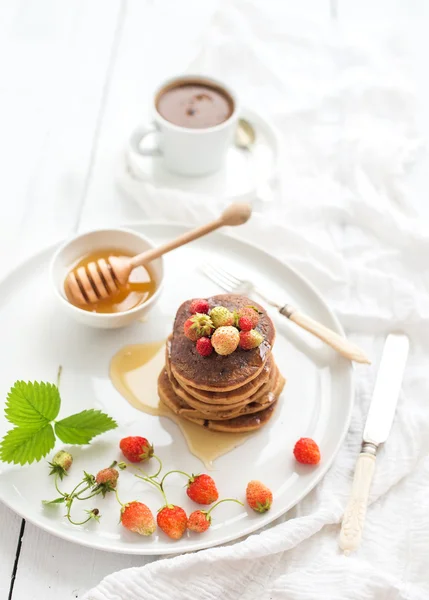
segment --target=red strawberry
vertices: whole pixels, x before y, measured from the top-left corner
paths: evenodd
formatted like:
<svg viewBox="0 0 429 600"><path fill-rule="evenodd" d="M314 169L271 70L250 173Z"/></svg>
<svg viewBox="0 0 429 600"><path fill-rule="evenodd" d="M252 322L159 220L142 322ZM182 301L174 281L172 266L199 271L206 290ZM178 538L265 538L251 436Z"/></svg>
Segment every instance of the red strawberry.
<svg viewBox="0 0 429 600"><path fill-rule="evenodd" d="M180 507L173 505L166 505L158 511L157 519L157 523L161 530L171 538L177 540L181 538L186 530L187 526L187 516L184 510Z"/></svg>
<svg viewBox="0 0 429 600"><path fill-rule="evenodd" d="M212 521L211 516L212 511L220 504L224 502L234 502L239 504L243 507L243 503L235 499L229 498L218 501L215 505L214 505L207 511L197 510L191 513L188 519L187 525L188 529L197 533L202 533L207 530L210 526Z"/></svg>
<svg viewBox="0 0 429 600"><path fill-rule="evenodd" d="M207 505L211 504L217 500L219 496L215 482L208 474L201 474L190 477L188 481L187 494L190 499L199 504Z"/></svg>
<svg viewBox="0 0 429 600"><path fill-rule="evenodd" d="M104 485L109 487L112 489L116 488L117 481L119 477L119 472L115 469L111 467L102 470L98 472L95 479L98 485Z"/></svg>
<svg viewBox="0 0 429 600"><path fill-rule="evenodd" d="M204 357L211 355L213 351L213 347L210 338L204 337L202 337L197 340L196 345L196 349L199 354Z"/></svg>
<svg viewBox="0 0 429 600"><path fill-rule="evenodd" d="M248 483L246 491L246 498L249 506L255 511L260 513L264 513L270 509L273 499L273 495L269 488L259 481L253 480Z"/></svg>
<svg viewBox="0 0 429 600"><path fill-rule="evenodd" d="M186 320L184 324L184 333L186 337L195 342L202 337L211 335L214 328L211 320L209 316L205 314L197 313L191 317Z"/></svg>
<svg viewBox="0 0 429 600"><path fill-rule="evenodd" d="M254 307L250 306L247 306L240 309L237 314L237 321L241 330L248 330L256 328L259 322L259 314L258 310ZM250 329L245 329L240 326L240 320L243 318L249 319L251 323Z"/></svg>
<svg viewBox="0 0 429 600"><path fill-rule="evenodd" d="M299 463L308 464L314 465L319 463L321 457L319 448L317 444L310 438L300 438L296 443L294 449L294 455L296 459Z"/></svg>
<svg viewBox="0 0 429 600"><path fill-rule="evenodd" d="M235 327L231 326L222 326L217 329L214 332L211 339L212 344L217 354L223 355L225 356L230 354L236 350L238 346L240 338L239 332Z"/></svg>
<svg viewBox="0 0 429 600"><path fill-rule="evenodd" d="M129 461L135 463L142 462L152 457L154 453L153 446L149 443L147 439L139 436L129 436L121 440L119 445L122 452Z"/></svg>
<svg viewBox="0 0 429 600"><path fill-rule="evenodd" d="M259 346L262 342L264 338L258 331L252 329L249 331L241 331L239 335L239 347L244 350L250 350L255 348Z"/></svg>
<svg viewBox="0 0 429 600"><path fill-rule="evenodd" d="M241 331L249 331L254 328L253 327L253 323L251 318L245 316L238 318L238 326Z"/></svg>
<svg viewBox="0 0 429 600"><path fill-rule="evenodd" d="M121 523L126 529L144 536L149 536L153 534L156 528L156 526L153 514L147 506L140 502L134 501L125 505L124 505L121 511Z"/></svg>
<svg viewBox="0 0 429 600"><path fill-rule="evenodd" d="M190 514L187 524L187 528L192 531L198 533L202 533L206 531L210 526L211 522L211 518L206 511L196 510Z"/></svg>
<svg viewBox="0 0 429 600"><path fill-rule="evenodd" d="M189 309L191 314L199 313L202 314L207 314L209 311L209 303L204 299L193 299L190 305L190 309Z"/></svg>

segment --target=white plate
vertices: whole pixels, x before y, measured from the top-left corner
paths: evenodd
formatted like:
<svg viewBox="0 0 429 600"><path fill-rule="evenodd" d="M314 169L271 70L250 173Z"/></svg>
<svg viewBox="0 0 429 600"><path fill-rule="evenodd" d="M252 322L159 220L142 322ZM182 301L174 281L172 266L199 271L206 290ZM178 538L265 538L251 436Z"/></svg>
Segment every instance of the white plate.
<svg viewBox="0 0 429 600"><path fill-rule="evenodd" d="M274 127L263 117L252 111L245 109L241 116L249 121L255 129L256 139L251 151L247 151L233 146L229 149L224 167L216 173L202 177L186 177L174 174L164 167L162 157L143 157L130 151L126 154L130 173L134 178L149 182L156 187L174 191L178 190L206 197L210 195L217 198L244 199L256 193L263 195L263 200L269 200L265 196L269 194L267 183L275 177L276 168L279 150L279 144ZM139 202L145 203L144 195L139 195Z"/></svg>
<svg viewBox="0 0 429 600"><path fill-rule="evenodd" d="M198 473L205 470L200 461L189 452L178 427L168 419L149 416L132 408L112 386L108 374L110 358L125 344L164 339L171 329L175 312L180 303L189 297L204 296L219 292L218 288L198 272L197 267L203 261L221 261L259 283L267 290L278 293L336 331L343 333L338 321L315 290L291 269L258 248L223 234L217 233L167 255L165 288L160 303L151 314L147 323L138 323L125 330L96 330L77 325L61 312L50 289L47 270L52 248L35 256L19 267L0 283L0 318L2 369L0 393L3 399L16 379L55 381L58 365L64 366L61 384L62 405L60 415L65 416L94 406L106 411L118 421L120 428L102 436L85 448L73 448L75 463L63 486L70 490L83 469L94 473L119 457L118 442L123 435L143 435L152 441L166 468ZM0 499L20 515L49 532L68 540L99 549L134 554L165 554L195 550L231 541L265 526L288 510L309 492L327 471L347 431L353 401L352 368L349 362L294 328L282 317L273 314L277 328L277 338L274 350L278 365L288 381L279 406L269 424L243 445L216 461L214 474L221 497L243 497L247 482L252 479L262 479L275 492L272 510L262 516L232 503L224 503L215 511L211 529L203 535L189 534L176 543L161 533L148 539L126 531L118 524L119 508L112 494L96 502L103 515L100 524L92 523L83 527L72 526L62 516L63 508L44 508L40 501L57 496L45 461L24 468L1 464ZM157 492L125 471L120 478L120 496L127 501L141 499L155 512L162 504ZM321 447L322 461L316 468L297 465L292 454L294 443L300 436L312 436ZM134 227L159 244L181 233L184 228L178 225L146 223ZM172 477L168 486L170 502L182 505L188 513L196 507L184 494L182 477ZM2 415L0 422L1 436L11 427Z"/></svg>

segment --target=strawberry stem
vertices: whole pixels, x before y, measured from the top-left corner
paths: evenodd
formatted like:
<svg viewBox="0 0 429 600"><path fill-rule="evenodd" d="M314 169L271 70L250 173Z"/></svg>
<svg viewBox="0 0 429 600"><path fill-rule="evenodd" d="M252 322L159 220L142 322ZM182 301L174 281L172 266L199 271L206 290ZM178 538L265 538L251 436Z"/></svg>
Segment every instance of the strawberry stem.
<svg viewBox="0 0 429 600"><path fill-rule="evenodd" d="M219 501L211 507L209 511L207 513L207 518L213 510L220 504L224 502L234 502L239 504L242 506L244 506L244 504L240 501L236 499L228 498L227 498Z"/></svg>
<svg viewBox="0 0 429 600"><path fill-rule="evenodd" d="M156 455L154 454L153 456L158 462L159 467L157 472L154 475L148 476L152 478L157 478L161 472L162 470L162 462L160 458Z"/></svg>
<svg viewBox="0 0 429 600"><path fill-rule="evenodd" d="M65 497L67 496L67 494L62 492L61 491L58 486L58 478L59 478L58 474L56 474L54 479L54 483L56 491L62 496Z"/></svg>
<svg viewBox="0 0 429 600"><path fill-rule="evenodd" d="M92 518L91 514L87 519L83 520L85 521L77 522L73 521L69 513L66 516L68 520L71 524L79 526L85 524L91 520Z"/></svg>
<svg viewBox="0 0 429 600"><path fill-rule="evenodd" d="M143 477L139 475L136 474L135 476L140 479L141 479L146 482L151 484L157 488L160 492L162 494L163 498L165 501L166 505L168 505L168 500L167 500L165 492L163 488L162 482L160 483L156 481L155 481L150 477Z"/></svg>
<svg viewBox="0 0 429 600"><path fill-rule="evenodd" d="M90 494L90 495L82 497L80 495L76 495L76 498L81 501L89 499L97 495L101 492L101 488L97 488L97 489ZM83 491L79 493L82 493L86 490L81 490Z"/></svg>
<svg viewBox="0 0 429 600"><path fill-rule="evenodd" d="M122 507L126 506L124 504L124 502L123 504L119 498L118 492L116 488L115 490L115 495L118 502L121 506Z"/></svg>
<svg viewBox="0 0 429 600"><path fill-rule="evenodd" d="M189 479L191 479L191 476L188 474L182 471L178 470L171 470L165 474L161 480L161 486L163 485L164 481L168 475L175 473L181 474L185 476Z"/></svg>

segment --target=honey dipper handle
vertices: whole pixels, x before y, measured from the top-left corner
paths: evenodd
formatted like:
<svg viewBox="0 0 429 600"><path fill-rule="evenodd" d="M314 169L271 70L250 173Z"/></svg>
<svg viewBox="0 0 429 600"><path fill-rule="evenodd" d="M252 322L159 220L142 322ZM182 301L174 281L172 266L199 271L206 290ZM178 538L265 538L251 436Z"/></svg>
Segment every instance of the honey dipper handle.
<svg viewBox="0 0 429 600"><path fill-rule="evenodd" d="M218 219L217 219L181 235L175 239L164 244L158 247L142 253L133 257L129 263L132 268L148 263L173 250L197 239L223 226L234 226L243 224L251 217L251 207L247 204L236 203L229 206Z"/></svg>

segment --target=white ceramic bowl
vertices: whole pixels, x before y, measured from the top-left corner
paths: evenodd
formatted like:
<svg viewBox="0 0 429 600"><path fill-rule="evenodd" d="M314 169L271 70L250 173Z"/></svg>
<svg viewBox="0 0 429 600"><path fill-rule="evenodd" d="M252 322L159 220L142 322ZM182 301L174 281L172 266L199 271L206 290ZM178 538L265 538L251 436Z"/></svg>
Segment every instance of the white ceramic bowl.
<svg viewBox="0 0 429 600"><path fill-rule="evenodd" d="M65 242L56 252L51 261L50 274L55 294L64 310L77 321L92 327L109 329L123 327L142 317L148 313L157 301L160 295L162 287L164 272L162 257L150 263L151 272L156 282L156 291L147 301L127 311L119 313L102 313L88 312L73 305L67 300L64 289L65 278L76 261L88 253L105 248L113 248L121 250L126 253L137 254L155 246L148 238L141 234L127 229L103 229L101 230L94 230L77 236Z"/></svg>

